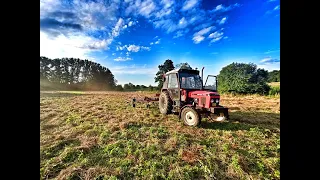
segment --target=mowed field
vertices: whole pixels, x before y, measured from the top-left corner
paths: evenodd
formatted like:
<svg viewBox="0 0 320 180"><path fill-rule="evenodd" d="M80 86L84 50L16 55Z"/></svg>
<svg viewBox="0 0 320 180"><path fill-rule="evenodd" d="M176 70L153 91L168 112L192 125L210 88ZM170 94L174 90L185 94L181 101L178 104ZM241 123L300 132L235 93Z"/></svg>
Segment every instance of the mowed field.
<svg viewBox="0 0 320 180"><path fill-rule="evenodd" d="M200 127L187 127L174 115L161 115L156 104L148 109L141 103L134 109L129 102L135 97L151 96L155 93L140 92L40 92L40 179L280 179L280 102L279 98L254 95L255 96L243 96L221 95L221 104L230 108L230 122L213 122L203 118Z"/></svg>

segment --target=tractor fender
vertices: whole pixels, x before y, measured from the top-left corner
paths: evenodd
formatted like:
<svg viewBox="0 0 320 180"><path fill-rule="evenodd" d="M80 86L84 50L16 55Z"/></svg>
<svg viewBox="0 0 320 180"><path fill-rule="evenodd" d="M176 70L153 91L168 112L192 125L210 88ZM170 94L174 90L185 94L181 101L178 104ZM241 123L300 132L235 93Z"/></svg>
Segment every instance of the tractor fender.
<svg viewBox="0 0 320 180"><path fill-rule="evenodd" d="M186 104L188 105L185 105L180 109L179 114L179 119L181 119L181 113L184 108L189 107L194 107L194 106L190 104Z"/></svg>

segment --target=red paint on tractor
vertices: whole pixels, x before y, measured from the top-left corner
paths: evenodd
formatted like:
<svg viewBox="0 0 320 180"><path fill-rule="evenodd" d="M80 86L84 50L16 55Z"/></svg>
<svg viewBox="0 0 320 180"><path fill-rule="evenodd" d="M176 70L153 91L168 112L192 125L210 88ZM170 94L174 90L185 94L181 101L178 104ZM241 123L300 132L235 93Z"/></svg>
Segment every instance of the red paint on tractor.
<svg viewBox="0 0 320 180"><path fill-rule="evenodd" d="M211 99L220 99L220 95L216 92L209 92L205 90L195 90L197 91L192 91L188 93L188 95L189 97L198 99L199 103L198 105L201 107L206 108L210 108L211 106ZM203 103L202 99L205 98L204 102Z"/></svg>

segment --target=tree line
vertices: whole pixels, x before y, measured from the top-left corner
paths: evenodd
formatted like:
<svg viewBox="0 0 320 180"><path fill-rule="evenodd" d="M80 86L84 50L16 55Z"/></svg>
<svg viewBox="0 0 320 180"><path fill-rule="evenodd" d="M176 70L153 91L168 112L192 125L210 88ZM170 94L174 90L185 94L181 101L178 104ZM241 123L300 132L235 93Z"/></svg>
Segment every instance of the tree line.
<svg viewBox="0 0 320 180"><path fill-rule="evenodd" d="M129 83L123 85L117 85L117 81L111 71L98 63L87 60L82 60L78 58L61 58L51 59L46 57L40 56L40 90L114 90L119 91L152 90L161 90L163 82L162 75L176 68L182 68L193 69L188 63L180 63L175 66L172 60L168 59L162 64L158 66L159 70L156 74L155 81L158 85L158 87L141 85L135 85L129 82ZM263 69L259 69L255 64L251 63L247 64L243 63L233 63L223 67L218 76L218 90L221 92L229 92L231 91L244 94L251 93L266 94L272 88L266 83L271 82L280 82L280 70L276 70L269 72Z"/></svg>
<svg viewBox="0 0 320 180"><path fill-rule="evenodd" d="M61 58L51 59L46 57L40 56L40 84L42 88L46 89L73 90L114 90L116 87L116 81L113 74L108 68L104 67L97 63L87 60L83 60L75 58Z"/></svg>
<svg viewBox="0 0 320 180"><path fill-rule="evenodd" d="M87 60L82 60L78 58L61 58L51 59L40 55L40 89L43 90L114 90L118 91L135 90L149 90L153 91L157 88L153 86L137 85L130 83L122 85L117 85L117 81L111 71L107 68L103 66L98 63Z"/></svg>

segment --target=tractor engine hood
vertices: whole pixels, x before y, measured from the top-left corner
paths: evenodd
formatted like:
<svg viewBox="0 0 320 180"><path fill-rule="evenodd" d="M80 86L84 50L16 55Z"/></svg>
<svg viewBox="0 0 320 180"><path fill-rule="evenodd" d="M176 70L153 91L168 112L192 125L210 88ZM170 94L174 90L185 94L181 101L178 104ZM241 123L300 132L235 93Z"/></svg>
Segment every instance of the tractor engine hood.
<svg viewBox="0 0 320 180"><path fill-rule="evenodd" d="M196 91L192 91L188 93L189 97L200 96L220 96L217 92L213 92L202 90L198 90Z"/></svg>

